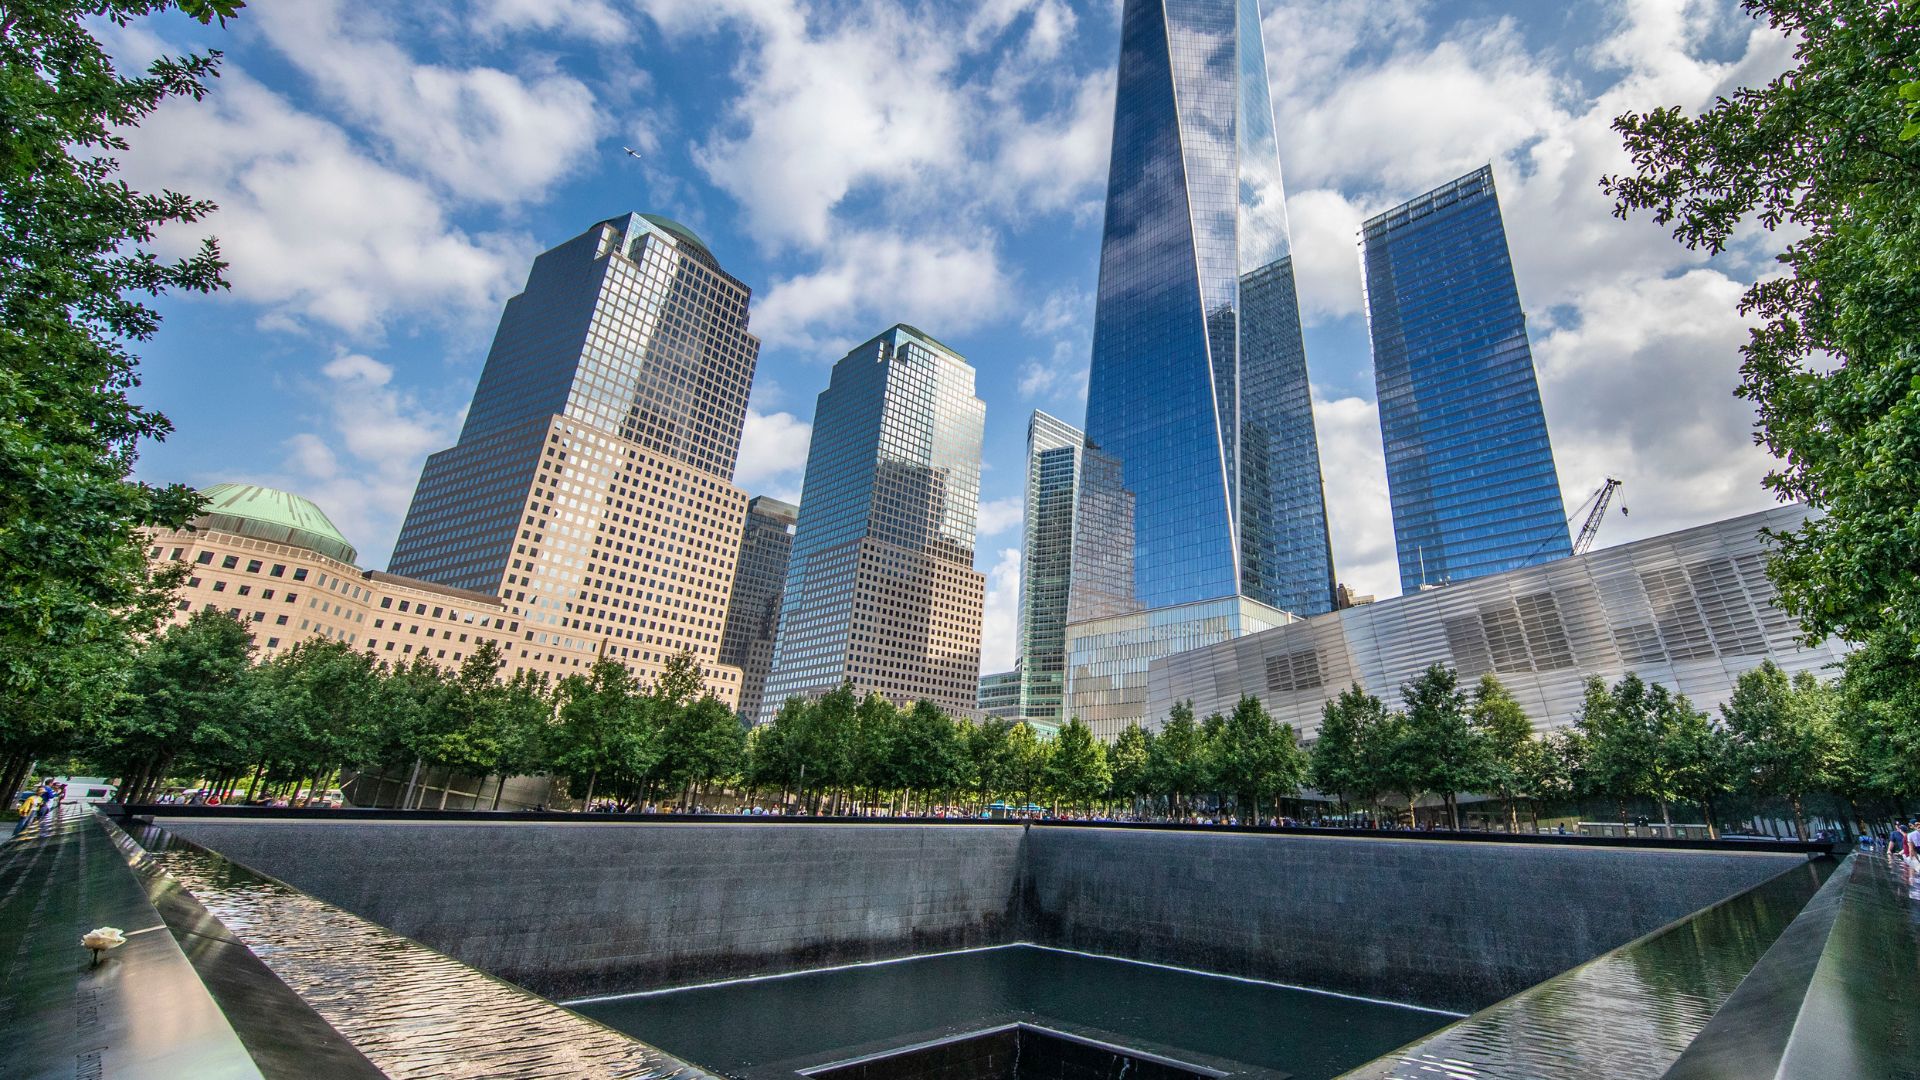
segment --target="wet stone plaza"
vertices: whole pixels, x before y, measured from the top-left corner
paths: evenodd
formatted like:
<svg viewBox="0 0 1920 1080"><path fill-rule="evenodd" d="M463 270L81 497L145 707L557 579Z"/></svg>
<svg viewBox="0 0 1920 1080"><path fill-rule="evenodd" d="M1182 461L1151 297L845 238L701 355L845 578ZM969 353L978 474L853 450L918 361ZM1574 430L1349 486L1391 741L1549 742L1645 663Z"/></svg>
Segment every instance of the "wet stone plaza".
<svg viewBox="0 0 1920 1080"><path fill-rule="evenodd" d="M1551 841L1118 826L625 819L534 815L153 811L115 817L80 811L0 850L2 1075L13 1076L728 1077L744 1080L1168 1080L1267 1078L1901 1076L1919 1009L1920 891L1910 870L1870 856L1835 857L1812 846ZM130 941L96 968L72 941L102 923L125 929Z"/></svg>

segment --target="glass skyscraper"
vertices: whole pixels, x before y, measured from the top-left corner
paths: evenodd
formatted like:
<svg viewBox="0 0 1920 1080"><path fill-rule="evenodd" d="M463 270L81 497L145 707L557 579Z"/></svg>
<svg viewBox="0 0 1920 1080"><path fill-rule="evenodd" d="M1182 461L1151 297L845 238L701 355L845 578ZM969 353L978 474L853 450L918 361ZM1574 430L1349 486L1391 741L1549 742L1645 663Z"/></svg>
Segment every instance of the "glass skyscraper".
<svg viewBox="0 0 1920 1080"><path fill-rule="evenodd" d="M816 696L847 682L902 703L925 699L954 711L977 706L984 576L973 568L985 407L975 395L975 371L959 355L919 329L898 324L839 359L817 404L777 637L759 719L764 723L791 695Z"/></svg>
<svg viewBox="0 0 1920 1080"><path fill-rule="evenodd" d="M601 657L616 658L647 679L677 652L690 652L709 674L708 687L731 704L737 701L740 672L718 662L719 645L748 500L731 484L759 342L748 331L749 289L725 271L697 235L663 216L628 214L605 221L536 257L524 291L508 300L457 444L428 458L390 560L391 572L499 597L518 615L522 630L511 661L561 675L585 668ZM437 648L447 628L428 628Z"/></svg>
<svg viewBox="0 0 1920 1080"><path fill-rule="evenodd" d="M765 682L769 673L798 510L794 505L764 495L750 499L719 654L720 662L742 669L739 715L751 719L759 714Z"/></svg>
<svg viewBox="0 0 1920 1080"><path fill-rule="evenodd" d="M1460 581L1565 557L1572 554L1564 508L1491 168L1486 166L1367 221L1362 228L1369 318L1379 407L1402 591Z"/></svg>
<svg viewBox="0 0 1920 1080"><path fill-rule="evenodd" d="M1029 422L1021 588L1019 602L1018 683L1018 715L1041 726L1057 727L1064 721L1065 651L1075 529L1086 440L1082 431L1044 412L1035 411Z"/></svg>
<svg viewBox="0 0 1920 1080"><path fill-rule="evenodd" d="M1124 721L1144 695L1146 654L1193 644L1185 623L1227 636L1333 608L1332 561L1257 0L1128 0L1125 8L1086 424L1087 437L1116 467L1109 508L1131 499L1131 520L1077 539L1072 620L1124 618L1125 625L1070 629L1069 713ZM1129 596L1116 593L1111 580L1123 571L1131 578ZM1115 535L1131 535L1129 550L1111 545Z"/></svg>

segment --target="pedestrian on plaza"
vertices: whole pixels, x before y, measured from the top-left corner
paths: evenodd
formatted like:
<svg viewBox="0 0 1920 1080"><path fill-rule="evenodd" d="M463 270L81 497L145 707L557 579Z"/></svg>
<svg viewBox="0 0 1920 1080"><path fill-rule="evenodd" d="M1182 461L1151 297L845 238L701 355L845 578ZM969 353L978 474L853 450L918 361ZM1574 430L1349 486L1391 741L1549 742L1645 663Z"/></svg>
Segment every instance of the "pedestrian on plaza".
<svg viewBox="0 0 1920 1080"><path fill-rule="evenodd" d="M36 819L43 801L40 785L34 785L18 806L19 821L12 832L12 836L19 836Z"/></svg>
<svg viewBox="0 0 1920 1080"><path fill-rule="evenodd" d="M1890 824L1886 847L1889 860L1897 859L1904 848L1904 831L1901 823L1896 819Z"/></svg>

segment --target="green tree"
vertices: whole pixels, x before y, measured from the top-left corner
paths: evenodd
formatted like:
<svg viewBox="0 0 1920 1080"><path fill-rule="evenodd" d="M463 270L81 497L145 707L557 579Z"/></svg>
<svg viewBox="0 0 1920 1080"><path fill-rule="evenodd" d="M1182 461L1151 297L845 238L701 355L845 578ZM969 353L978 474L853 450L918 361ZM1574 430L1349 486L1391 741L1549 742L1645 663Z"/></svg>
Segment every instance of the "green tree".
<svg viewBox="0 0 1920 1080"><path fill-rule="evenodd" d="M1384 703L1355 681L1335 699L1323 705L1321 725L1312 747L1309 760L1309 780L1320 792L1333 796L1344 811L1353 802L1372 804L1384 790L1367 754L1366 739L1381 728L1387 713Z"/></svg>
<svg viewBox="0 0 1920 1080"><path fill-rule="evenodd" d="M139 193L116 177L125 134L171 98L203 96L219 54L159 58L140 77L123 77L92 32L99 18L121 25L176 6L161 0L10 0L0 6L0 87L6 101L0 132L0 673L0 708L9 775L22 771L35 754L71 747L81 725L105 721L137 639L156 627L178 575L149 573L143 528L182 525L198 511L199 497L184 486L156 487L130 479L141 442L165 438L171 426L164 416L133 403L138 361L131 348L154 337L161 319L149 300L172 291L209 292L225 286L218 250L210 240L190 258L163 262L149 248L158 228L202 220L213 204L171 192ZM202 22L232 14L237 2L193 0L177 6Z"/></svg>
<svg viewBox="0 0 1920 1080"><path fill-rule="evenodd" d="M1189 798L1200 789L1205 779L1204 749L1198 724L1195 720L1191 701L1182 701L1172 705L1168 721L1152 742L1148 771L1153 792L1168 800L1168 815L1176 819L1185 816L1189 810Z"/></svg>
<svg viewBox="0 0 1920 1080"><path fill-rule="evenodd" d="M1402 687L1405 727L1397 754L1411 790L1433 792L1443 796L1451 828L1459 829L1457 794L1475 787L1484 779L1485 745L1472 720L1466 695L1459 690L1457 673L1438 662Z"/></svg>
<svg viewBox="0 0 1920 1080"><path fill-rule="evenodd" d="M907 787L907 774L913 770L916 748L910 744L902 728L900 710L887 698L875 691L869 691L856 708L852 749L852 770L854 786L867 788L869 805L878 805L882 791L897 791Z"/></svg>
<svg viewBox="0 0 1920 1080"><path fill-rule="evenodd" d="M1525 788L1530 759L1537 749L1531 721L1519 703L1494 674L1484 674L1474 692L1470 719L1483 747L1482 773L1476 786L1498 796L1506 804L1509 831L1518 831L1517 803Z"/></svg>
<svg viewBox="0 0 1920 1080"><path fill-rule="evenodd" d="M704 695L691 703L678 708L667 710L657 736L661 754L655 771L679 790L681 804L690 811L696 806L701 792L708 787L739 775L744 765L746 737L736 713L712 695Z"/></svg>
<svg viewBox="0 0 1920 1080"><path fill-rule="evenodd" d="M1783 798L1790 807L1801 840L1809 838L1804 806L1807 795L1827 787L1838 747L1834 719L1837 694L1807 672L1790 679L1770 660L1740 676L1728 701L1721 709L1736 747L1741 778L1755 795Z"/></svg>
<svg viewBox="0 0 1920 1080"><path fill-rule="evenodd" d="M1131 723L1119 734L1108 755L1112 784L1112 794L1115 799L1130 802L1151 793L1148 786L1154 736L1137 723Z"/></svg>
<svg viewBox="0 0 1920 1080"><path fill-rule="evenodd" d="M1835 726L1837 742L1831 780L1838 793L1850 800L1856 817L1861 817L1861 801L1872 803L1878 812L1893 813L1920 794L1920 711L1920 660L1909 655L1902 643L1890 642L1885 634L1876 635L1845 659Z"/></svg>
<svg viewBox="0 0 1920 1080"><path fill-rule="evenodd" d="M117 765L123 779L122 792L129 801L143 801L169 773L175 761L199 740L203 745L221 736L201 728L217 729L246 714L252 688L249 679L252 642L246 625L224 613L208 608L193 614L186 623L171 626L140 652L131 671L124 706L110 726L98 756Z"/></svg>
<svg viewBox="0 0 1920 1080"><path fill-rule="evenodd" d="M1076 717L1058 731L1045 764L1044 787L1057 799L1080 809L1105 795L1113 782L1104 748L1094 738L1089 728Z"/></svg>
<svg viewBox="0 0 1920 1080"><path fill-rule="evenodd" d="M911 800L912 793L919 792L922 812L928 811L936 795L951 792L963 784L967 775L965 750L961 742L960 730L953 719L932 702L922 700L897 714L893 772Z"/></svg>
<svg viewBox="0 0 1920 1080"><path fill-rule="evenodd" d="M1012 790L1008 743L1013 723L1003 718L988 718L969 727L965 733L964 748L968 763L967 770L973 779L978 799L983 809L990 803L996 793L1004 794Z"/></svg>
<svg viewBox="0 0 1920 1080"><path fill-rule="evenodd" d="M1703 711L1693 707L1683 695L1673 701L1669 717L1663 724L1656 753L1667 775L1666 784L1675 797L1694 803L1700 807L1710 838L1717 838L1719 830L1713 807L1732 789L1735 778L1735 758L1733 742L1727 731Z"/></svg>
<svg viewBox="0 0 1920 1080"><path fill-rule="evenodd" d="M308 791L318 789L322 780L343 765L371 764L380 746L379 728L387 721L379 677L373 658L340 641L311 637L255 668L256 701L251 708L259 727L257 736L236 747L229 766L254 766L254 786L262 779L307 781Z"/></svg>
<svg viewBox="0 0 1920 1080"><path fill-rule="evenodd" d="M1290 726L1277 724L1256 696L1242 695L1223 727L1218 753L1221 786L1236 796L1245 824L1257 824L1263 815L1261 808L1282 796L1297 794L1307 774L1308 762Z"/></svg>
<svg viewBox="0 0 1920 1080"><path fill-rule="evenodd" d="M1008 787L1010 791L1018 796L1022 809L1032 804L1036 793L1045 783L1050 752L1050 746L1040 740L1031 725L1022 720L1014 723L1008 730L1005 749Z"/></svg>
<svg viewBox="0 0 1920 1080"><path fill-rule="evenodd" d="M1646 717L1646 684L1635 674L1629 673L1610 690L1600 677L1590 677L1586 683L1581 712L1576 722L1586 749L1581 778L1584 793L1615 800L1622 823L1628 820L1627 801L1650 793L1658 748L1658 733Z"/></svg>
<svg viewBox="0 0 1920 1080"><path fill-rule="evenodd" d="M1757 439L1780 463L1765 481L1776 494L1825 511L1778 539L1770 570L1784 604L1814 640L1834 634L1857 641L1887 630L1909 655L1920 655L1920 544L1920 368L1920 141L1908 137L1920 34L1914 4L1905 0L1743 0L1744 10L1793 40L1795 66L1762 87L1738 88L1695 117L1670 107L1616 119L1635 173L1603 179L1619 217L1646 211L1687 247L1718 253L1750 222L1786 235L1781 272L1762 275L1740 300L1740 311L1759 320L1744 348L1740 394L1757 406Z"/></svg>
<svg viewBox="0 0 1920 1080"><path fill-rule="evenodd" d="M557 724L549 734L549 757L554 768L582 782L581 805L591 808L595 790L602 778L645 773L657 760L657 751L644 718L645 707L630 670L616 661L601 658L583 675L570 675L562 681L557 690L559 704Z"/></svg>

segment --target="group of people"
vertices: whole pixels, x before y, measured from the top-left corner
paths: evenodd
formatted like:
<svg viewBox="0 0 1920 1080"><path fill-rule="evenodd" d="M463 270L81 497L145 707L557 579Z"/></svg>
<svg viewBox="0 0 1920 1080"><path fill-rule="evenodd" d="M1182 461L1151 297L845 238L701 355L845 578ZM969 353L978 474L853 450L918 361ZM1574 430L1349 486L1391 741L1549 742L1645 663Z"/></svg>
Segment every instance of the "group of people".
<svg viewBox="0 0 1920 1080"><path fill-rule="evenodd" d="M52 816L64 800L66 789L65 785L48 778L31 788L17 806L19 820L11 835L17 837L33 826Z"/></svg>
<svg viewBox="0 0 1920 1080"><path fill-rule="evenodd" d="M1920 869L1920 818L1902 823L1897 820L1892 824L1889 832L1886 849L1890 861L1898 862L1903 860L1910 866Z"/></svg>

